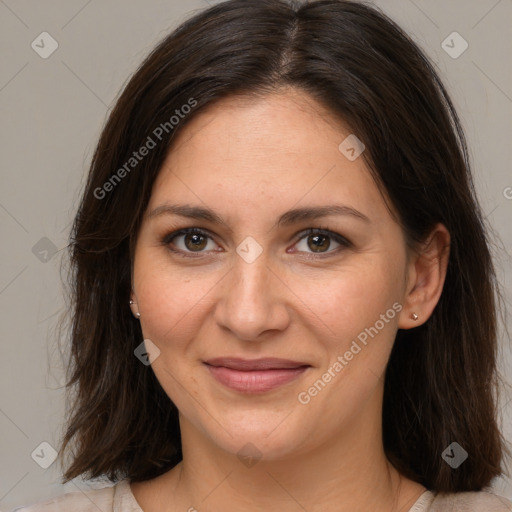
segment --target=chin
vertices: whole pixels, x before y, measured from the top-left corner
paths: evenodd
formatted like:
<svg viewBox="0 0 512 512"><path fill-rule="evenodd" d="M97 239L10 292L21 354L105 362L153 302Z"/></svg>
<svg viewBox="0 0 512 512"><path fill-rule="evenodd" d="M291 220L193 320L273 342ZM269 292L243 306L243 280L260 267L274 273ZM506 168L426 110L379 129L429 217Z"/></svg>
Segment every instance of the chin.
<svg viewBox="0 0 512 512"><path fill-rule="evenodd" d="M284 459L291 455L295 455L300 448L305 446L312 438L313 426L309 431L302 418L301 425L292 419L292 415L287 416L288 413L277 413L270 416L266 412L264 415L252 414L246 414L243 419L229 418L225 417L221 428L218 424L212 425L210 421L207 426L203 425L202 430L221 448L227 452L238 456L241 460L246 457L254 457L258 459L270 461Z"/></svg>

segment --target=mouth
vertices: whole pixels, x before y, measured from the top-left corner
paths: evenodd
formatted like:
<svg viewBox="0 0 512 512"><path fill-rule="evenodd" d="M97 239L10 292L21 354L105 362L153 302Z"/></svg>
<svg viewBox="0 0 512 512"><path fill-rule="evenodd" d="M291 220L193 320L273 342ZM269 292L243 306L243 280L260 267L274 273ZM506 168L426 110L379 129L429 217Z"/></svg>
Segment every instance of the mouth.
<svg viewBox="0 0 512 512"><path fill-rule="evenodd" d="M250 360L228 357L230 358L220 358L210 359L204 362L211 375L219 382L225 386L236 391L244 393L260 393L269 391L290 382L294 380L304 373L311 365L301 362L284 359L272 358L266 358Z"/></svg>

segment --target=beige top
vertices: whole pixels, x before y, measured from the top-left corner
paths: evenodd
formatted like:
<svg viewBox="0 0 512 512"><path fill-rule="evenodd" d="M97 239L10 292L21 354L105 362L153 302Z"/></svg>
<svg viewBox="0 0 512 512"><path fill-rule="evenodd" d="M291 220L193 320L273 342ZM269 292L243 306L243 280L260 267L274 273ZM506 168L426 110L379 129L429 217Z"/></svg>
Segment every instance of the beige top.
<svg viewBox="0 0 512 512"><path fill-rule="evenodd" d="M129 480L125 479L112 486L106 487L85 492L76 492L68 493L41 503L25 507L19 507L11 511L38 512L143 512L131 491ZM507 499L487 491L440 494L429 491L425 491L407 512L512 512L512 502Z"/></svg>

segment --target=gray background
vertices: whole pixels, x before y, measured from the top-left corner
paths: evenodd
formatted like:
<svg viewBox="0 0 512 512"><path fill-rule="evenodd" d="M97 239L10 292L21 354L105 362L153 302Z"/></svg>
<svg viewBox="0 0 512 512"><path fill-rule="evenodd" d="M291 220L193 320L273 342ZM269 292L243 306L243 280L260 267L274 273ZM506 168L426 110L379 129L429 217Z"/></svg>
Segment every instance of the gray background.
<svg viewBox="0 0 512 512"><path fill-rule="evenodd" d="M56 345L55 325L65 304L59 270L71 222L93 149L109 110L124 83L153 45L190 13L208 6L206 1L151 0L147 1L50 0L37 2L25 0L0 0L0 37L3 51L0 75L1 142L0 233L1 237L0 302L2 351L0 378L0 507L4 510L93 485L78 479L62 486L57 462L44 470L36 461L44 462L50 455L43 441L57 448L64 417L63 367ZM511 141L512 127L512 0L380 0L375 2L410 33L437 65L460 114L467 133L479 196L490 227L495 231L495 252L499 275L510 310L512 283L512 231L509 226L512 209ZM58 42L58 49L45 60L31 47L33 41L42 46L40 34L46 31ZM504 375L510 381L512 358L509 341L503 334L500 361ZM512 440L510 392L501 401L503 429L508 440ZM508 478L499 478L494 485L499 493L512 499L512 484ZM443 49L442 42L456 30L469 45L465 52L453 59L463 48L463 40L451 37L444 44L451 56ZM49 51L50 43L47 38L39 51Z"/></svg>

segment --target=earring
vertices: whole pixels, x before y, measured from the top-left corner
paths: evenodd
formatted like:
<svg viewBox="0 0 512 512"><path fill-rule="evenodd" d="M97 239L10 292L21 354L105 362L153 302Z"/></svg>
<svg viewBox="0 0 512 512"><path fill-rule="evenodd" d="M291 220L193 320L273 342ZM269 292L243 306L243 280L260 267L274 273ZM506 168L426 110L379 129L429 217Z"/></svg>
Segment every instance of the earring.
<svg viewBox="0 0 512 512"><path fill-rule="evenodd" d="M139 312L135 312L137 313L133 313L136 318L139 319L140 319L141 316ZM136 303L132 300L129 301L130 306L131 306Z"/></svg>
<svg viewBox="0 0 512 512"><path fill-rule="evenodd" d="M419 318L417 314L413 312L411 315L411 318L416 321Z"/></svg>

